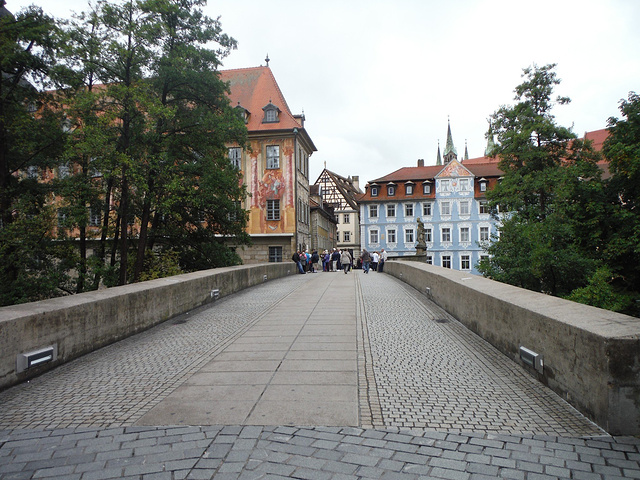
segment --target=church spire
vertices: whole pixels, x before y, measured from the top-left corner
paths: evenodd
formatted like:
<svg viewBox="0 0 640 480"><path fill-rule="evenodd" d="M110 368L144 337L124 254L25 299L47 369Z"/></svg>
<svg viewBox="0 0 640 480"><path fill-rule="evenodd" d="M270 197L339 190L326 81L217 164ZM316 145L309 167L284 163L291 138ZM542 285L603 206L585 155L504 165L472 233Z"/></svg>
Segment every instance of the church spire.
<svg viewBox="0 0 640 480"><path fill-rule="evenodd" d="M442 160L441 156L439 140L438 141L437 158L436 165L442 165Z"/></svg>
<svg viewBox="0 0 640 480"><path fill-rule="evenodd" d="M448 124L447 139L445 148L444 153L444 159L445 163L449 163L451 160L456 159L457 161L457 152L455 147L453 143L450 125L450 121L448 118Z"/></svg>
<svg viewBox="0 0 640 480"><path fill-rule="evenodd" d="M468 160L469 158L468 150L467 145L467 141L465 138L465 147L464 160Z"/></svg>
<svg viewBox="0 0 640 480"><path fill-rule="evenodd" d="M484 155L488 157L494 156L496 148L496 145L494 139L494 134L493 134L491 121L489 119L489 128L487 134L487 145L485 150Z"/></svg>

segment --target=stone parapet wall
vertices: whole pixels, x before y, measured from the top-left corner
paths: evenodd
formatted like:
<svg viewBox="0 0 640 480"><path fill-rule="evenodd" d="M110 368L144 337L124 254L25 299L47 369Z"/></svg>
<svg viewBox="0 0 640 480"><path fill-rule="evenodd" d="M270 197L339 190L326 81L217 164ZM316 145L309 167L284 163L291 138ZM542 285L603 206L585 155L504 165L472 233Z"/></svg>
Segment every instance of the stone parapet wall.
<svg viewBox="0 0 640 480"><path fill-rule="evenodd" d="M399 259L385 263L385 271L414 287L513 360L519 362L541 381L559 394L586 416L610 433L617 435L640 435L640 319L576 303L504 284L464 272ZM520 347L524 347L543 356L544 366L541 373L524 364L520 358Z"/></svg>
<svg viewBox="0 0 640 480"><path fill-rule="evenodd" d="M58 365L149 328L166 320L212 302L216 299L264 282L265 276L269 280L295 273L295 264L286 262L222 268L202 271L70 296L0 308L0 390L24 381ZM57 359L28 369L18 374L17 358L20 354L36 351L54 345L57 350Z"/></svg>

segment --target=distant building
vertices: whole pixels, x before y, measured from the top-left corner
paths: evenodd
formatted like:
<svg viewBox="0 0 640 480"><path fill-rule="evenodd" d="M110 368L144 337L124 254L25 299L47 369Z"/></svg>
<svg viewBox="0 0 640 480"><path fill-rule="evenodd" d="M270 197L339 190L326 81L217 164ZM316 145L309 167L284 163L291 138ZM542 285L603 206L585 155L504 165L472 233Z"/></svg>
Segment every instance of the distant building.
<svg viewBox="0 0 640 480"><path fill-rule="evenodd" d="M469 159L465 146L465 160L458 160L449 125L443 165L439 146L435 166L424 166L424 160L418 160L417 167L405 167L368 183L364 194L359 197L362 245L370 251L378 251L383 248L392 256L415 255L418 230L418 218L424 223L427 263L477 274L477 263L485 255L483 245L487 245L499 232L500 220L491 214L486 195L500 180L503 173L498 167L499 158L491 156L495 145L490 133L484 157ZM595 149L600 151L608 133L606 129L585 133L584 139L592 140ZM607 175L607 164L604 160L600 164Z"/></svg>
<svg viewBox="0 0 640 480"><path fill-rule="evenodd" d="M295 115L291 112L270 68L266 66L220 71L221 79L230 85L230 102L244 118L247 126L249 148L245 149L238 145L229 145L229 158L241 171L249 194L243 206L250 213L246 232L251 236L252 246L238 246L237 251L245 264L289 260L294 250L308 248L311 243L311 225L309 179L309 157L317 150L304 126L305 115Z"/></svg>
<svg viewBox="0 0 640 480"><path fill-rule="evenodd" d="M405 167L368 183L364 194L359 198L363 247L370 251L378 251L383 248L392 256L415 255L418 231L418 219L424 224L427 263L477 273L476 265L484 253L481 245L488 243L497 232L498 222L491 214L485 193L494 186L502 174L496 158L488 157L459 161L453 142L449 124L443 164L439 146L435 165L424 167L424 160L418 160L417 167ZM469 156L465 147L465 157Z"/></svg>
<svg viewBox="0 0 640 480"><path fill-rule="evenodd" d="M325 168L319 176L314 185L320 186L322 196L325 202L334 209L338 224L336 235L334 239L332 247L336 247L349 250L357 254L361 250L360 241L360 209L358 205L357 199L362 193L359 187L359 177L355 176L346 178L328 170Z"/></svg>
<svg viewBox="0 0 640 480"><path fill-rule="evenodd" d="M310 201L311 209L311 243L310 250L315 248L319 252L330 249L335 246L335 242L337 227L337 220L333 208L326 203L322 197L319 185L310 185L310 191L311 197Z"/></svg>

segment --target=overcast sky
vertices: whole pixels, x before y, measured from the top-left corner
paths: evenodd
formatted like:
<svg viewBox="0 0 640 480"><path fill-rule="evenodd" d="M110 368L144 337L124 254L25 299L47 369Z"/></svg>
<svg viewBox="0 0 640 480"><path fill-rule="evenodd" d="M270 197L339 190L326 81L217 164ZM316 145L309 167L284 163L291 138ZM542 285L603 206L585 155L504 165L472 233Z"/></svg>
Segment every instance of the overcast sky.
<svg viewBox="0 0 640 480"><path fill-rule="evenodd" d="M405 166L414 166L421 157L427 165L435 164L438 144L444 149L448 117L459 156L463 156L466 140L470 158L483 156L488 117L502 105L513 104L514 89L521 81L522 68L557 62L556 73L562 81L554 93L572 98L571 105L557 107L554 112L560 125L573 127L575 134L605 128L608 117L619 116L618 103L631 91L640 92L640 0L540 0L533 2L506 0L390 0L386 1L366 0L222 0L209 2L204 12L211 17L220 17L224 32L238 40L238 49L224 60L224 68L240 68L264 65L268 53L271 68L293 114L305 112L307 129L318 150L311 158L311 182L315 181L324 167L344 176L360 175L361 185ZM7 0L7 8L14 13L33 2L55 17L62 17L87 9L85 0Z"/></svg>

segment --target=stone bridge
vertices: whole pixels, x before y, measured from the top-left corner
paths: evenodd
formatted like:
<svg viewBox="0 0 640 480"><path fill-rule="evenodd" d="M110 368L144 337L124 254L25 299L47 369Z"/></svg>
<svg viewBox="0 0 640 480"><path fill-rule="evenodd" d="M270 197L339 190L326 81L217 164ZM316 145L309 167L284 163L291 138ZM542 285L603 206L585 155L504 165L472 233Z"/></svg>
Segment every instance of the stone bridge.
<svg viewBox="0 0 640 480"><path fill-rule="evenodd" d="M640 478L640 442L638 436L638 320L534 294L454 271L408 262L388 262L385 274L358 271L296 275L292 264L232 268L186 275L77 296L0 309L1 378L6 388L0 394L0 478L425 478Z"/></svg>

